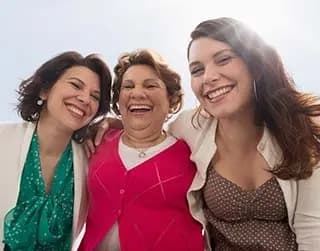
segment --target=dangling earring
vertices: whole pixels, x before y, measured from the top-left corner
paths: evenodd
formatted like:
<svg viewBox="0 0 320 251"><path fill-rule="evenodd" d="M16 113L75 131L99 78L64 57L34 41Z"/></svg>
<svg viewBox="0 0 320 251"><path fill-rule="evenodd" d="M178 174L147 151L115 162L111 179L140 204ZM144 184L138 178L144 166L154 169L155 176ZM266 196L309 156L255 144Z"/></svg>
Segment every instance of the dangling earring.
<svg viewBox="0 0 320 251"><path fill-rule="evenodd" d="M36 102L37 106L41 106L39 107L43 106L44 102L44 100L39 97Z"/></svg>
<svg viewBox="0 0 320 251"><path fill-rule="evenodd" d="M39 110L30 115L29 119L31 120L29 121L36 121L38 120L40 116L40 112L42 107L44 103L44 100L43 99L39 97L36 101L36 104L38 108L35 110Z"/></svg>
<svg viewBox="0 0 320 251"><path fill-rule="evenodd" d="M207 118L207 119L211 117L211 114L202 106L200 106L199 109L199 113L202 117Z"/></svg>
<svg viewBox="0 0 320 251"><path fill-rule="evenodd" d="M83 137L82 133L78 132L74 132L72 136L72 139L76 141L76 142L80 144L84 142L84 135Z"/></svg>
<svg viewBox="0 0 320 251"><path fill-rule="evenodd" d="M118 120L122 120L122 115L121 114L117 114L116 117Z"/></svg>
<svg viewBox="0 0 320 251"><path fill-rule="evenodd" d="M30 121L37 121L39 119L40 115L40 113L38 112L34 112L29 118L31 117Z"/></svg>
<svg viewBox="0 0 320 251"><path fill-rule="evenodd" d="M258 101L257 89L255 80L253 80L253 87L254 95L257 101Z"/></svg>

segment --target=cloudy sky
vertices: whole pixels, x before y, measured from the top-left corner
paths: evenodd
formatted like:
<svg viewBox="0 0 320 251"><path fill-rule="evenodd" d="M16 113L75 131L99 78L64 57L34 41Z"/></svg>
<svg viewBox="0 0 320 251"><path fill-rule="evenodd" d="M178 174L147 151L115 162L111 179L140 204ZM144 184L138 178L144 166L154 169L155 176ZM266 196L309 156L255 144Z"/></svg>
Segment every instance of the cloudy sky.
<svg viewBox="0 0 320 251"><path fill-rule="evenodd" d="M299 89L308 92L320 94L319 70L320 46L320 17L318 13L320 5L317 0L307 0L303 1L289 0L248 1L244 0L205 0L109 0L35 0L22 1L12 0L2 0L1 4L0 17L0 46L1 58L0 62L1 76L0 107L0 121L15 121L19 119L14 109L16 102L16 90L21 80L28 77L45 61L59 53L68 50L76 50L84 54L95 52L101 53L112 68L121 53L139 48L150 48L157 51L182 75L183 85L185 92L185 108L189 108L197 104L190 89L187 67L186 52L190 32L200 22L207 19L225 16L237 18L245 22L255 30L268 42L276 48L282 57L288 70L293 76Z"/></svg>

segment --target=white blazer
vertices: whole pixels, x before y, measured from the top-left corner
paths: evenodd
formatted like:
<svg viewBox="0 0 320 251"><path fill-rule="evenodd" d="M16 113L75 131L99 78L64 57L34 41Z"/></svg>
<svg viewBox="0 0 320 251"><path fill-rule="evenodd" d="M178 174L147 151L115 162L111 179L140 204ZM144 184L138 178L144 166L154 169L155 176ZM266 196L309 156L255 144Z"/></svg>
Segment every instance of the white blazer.
<svg viewBox="0 0 320 251"><path fill-rule="evenodd" d="M3 238L3 222L5 214L11 209L15 207L18 196L21 176L24 165L33 133L35 129L35 124L30 122L23 122L21 123L0 124L0 164L1 168L0 183L0 235L1 239L0 244L0 251L5 247L2 242ZM81 146L74 142L72 142L74 175L74 200L73 223L73 228L72 232L73 242L80 233L85 221L87 213L87 192L86 185L87 159Z"/></svg>
<svg viewBox="0 0 320 251"><path fill-rule="evenodd" d="M297 181L292 179L288 180L277 179L283 193L286 204L288 215L288 222L293 232L295 233L299 251L316 251L320 250L320 198L319 194L320 190L320 163L318 163L311 177L307 179ZM190 158L197 164L197 172L191 186L188 191L187 196L192 216L203 225L207 240L209 240L208 233L206 230L206 221L202 209L202 201L201 190L205 184L206 180L208 166L216 151L217 147L215 143L216 130L218 121L214 118L207 118L200 117L199 124L201 128L195 128L191 123L194 110L189 110L181 113L175 121L170 124L170 131L173 135L186 141L190 148L192 153ZM275 139L265 126L263 136L256 148L266 161L271 169L281 162L282 158L282 151ZM209 243L207 242L207 250L211 250Z"/></svg>

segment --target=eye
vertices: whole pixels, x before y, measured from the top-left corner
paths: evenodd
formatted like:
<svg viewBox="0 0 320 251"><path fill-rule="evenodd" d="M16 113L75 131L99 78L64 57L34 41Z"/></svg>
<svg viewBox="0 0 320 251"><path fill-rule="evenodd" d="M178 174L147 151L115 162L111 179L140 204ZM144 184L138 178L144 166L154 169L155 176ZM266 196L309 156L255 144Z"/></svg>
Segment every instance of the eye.
<svg viewBox="0 0 320 251"><path fill-rule="evenodd" d="M222 55L218 57L215 60L216 64L220 65L224 65L230 62L230 61L235 57L231 55Z"/></svg>
<svg viewBox="0 0 320 251"><path fill-rule="evenodd" d="M197 67L190 69L190 72L192 76L200 76L201 75L203 71L203 67Z"/></svg>
<svg viewBox="0 0 320 251"><path fill-rule="evenodd" d="M80 84L79 84L75 82L69 82L72 86L73 88L77 89L81 89L81 88Z"/></svg>
<svg viewBox="0 0 320 251"><path fill-rule="evenodd" d="M149 89L151 89L159 87L158 83L154 82L146 84L146 88Z"/></svg>
<svg viewBox="0 0 320 251"><path fill-rule="evenodd" d="M92 99L95 101L99 102L100 100L100 96L95 94L91 94Z"/></svg>
<svg viewBox="0 0 320 251"><path fill-rule="evenodd" d="M134 85L127 83L125 83L121 85L121 89L130 89L134 88Z"/></svg>

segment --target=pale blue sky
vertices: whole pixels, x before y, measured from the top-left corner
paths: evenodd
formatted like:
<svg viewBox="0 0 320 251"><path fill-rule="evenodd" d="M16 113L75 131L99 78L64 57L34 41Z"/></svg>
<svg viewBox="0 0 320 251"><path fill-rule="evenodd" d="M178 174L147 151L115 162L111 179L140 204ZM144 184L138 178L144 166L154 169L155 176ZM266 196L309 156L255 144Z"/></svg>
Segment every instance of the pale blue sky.
<svg viewBox="0 0 320 251"><path fill-rule="evenodd" d="M0 20L0 50L2 58L0 62L1 76L0 109L0 121L13 121L19 119L14 109L16 102L16 90L22 78L26 78L30 75L46 60L66 50L76 50L84 54L95 52L101 53L112 68L118 57L123 52L146 47L157 51L182 75L183 85L185 92L185 109L194 106L196 102L191 92L187 67L186 50L190 32L201 21L206 19L227 16L237 18L248 24L278 50L288 70L293 76L299 89L320 94L319 80L320 36L320 17L318 13L320 6L317 0L296 1L292 0L247 1L209 0L204 1L168 0L159 1L137 0L133 1L107 0L30 0L26 1L9 0L1 1Z"/></svg>

